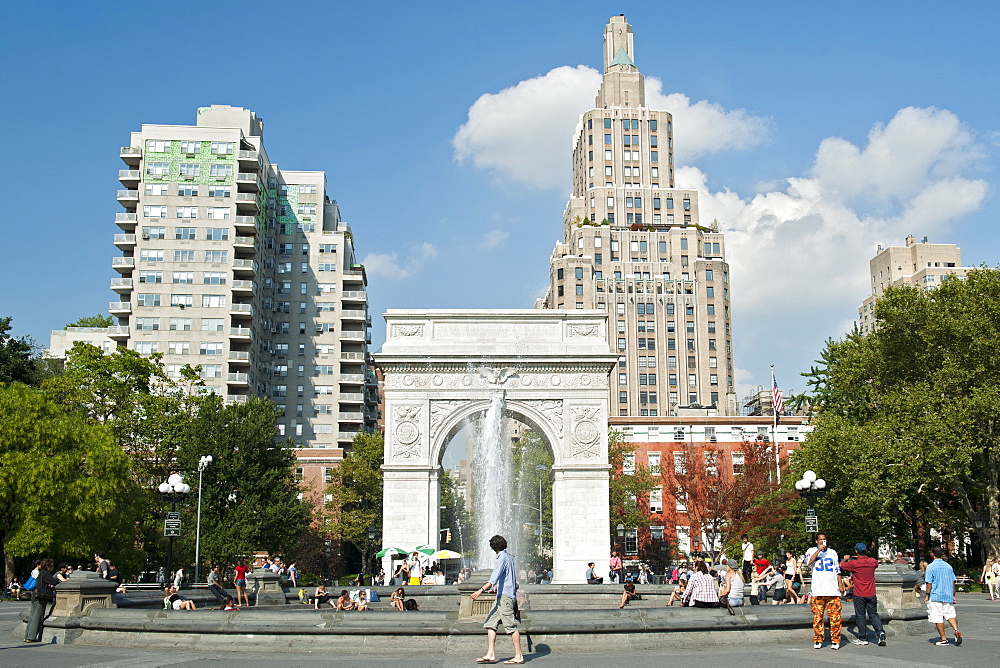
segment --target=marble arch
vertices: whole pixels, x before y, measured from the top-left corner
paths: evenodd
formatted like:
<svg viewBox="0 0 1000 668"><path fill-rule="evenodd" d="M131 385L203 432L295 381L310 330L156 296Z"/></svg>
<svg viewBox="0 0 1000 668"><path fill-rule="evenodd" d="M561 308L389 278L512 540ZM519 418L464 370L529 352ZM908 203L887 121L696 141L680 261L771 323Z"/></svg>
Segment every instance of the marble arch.
<svg viewBox="0 0 1000 668"><path fill-rule="evenodd" d="M618 357L609 353L605 311L530 310L391 310L385 313L388 338L375 359L383 374L385 436L383 546L411 547L421 544L438 545L440 461L448 441L466 417L485 411L494 393L505 392L507 411L539 430L553 451L553 565L555 582L582 582L587 562L603 559L610 549L608 494L608 376Z"/></svg>

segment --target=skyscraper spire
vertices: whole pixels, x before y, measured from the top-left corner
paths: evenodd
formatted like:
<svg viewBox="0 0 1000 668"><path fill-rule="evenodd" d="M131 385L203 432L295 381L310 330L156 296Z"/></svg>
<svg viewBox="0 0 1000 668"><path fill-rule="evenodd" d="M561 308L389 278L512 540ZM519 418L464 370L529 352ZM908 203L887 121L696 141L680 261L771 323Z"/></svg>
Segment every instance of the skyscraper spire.
<svg viewBox="0 0 1000 668"><path fill-rule="evenodd" d="M634 63L634 49L632 28L623 14L611 18L606 26L604 36L604 78L595 103L596 108L625 107L645 107L644 77L638 70Z"/></svg>

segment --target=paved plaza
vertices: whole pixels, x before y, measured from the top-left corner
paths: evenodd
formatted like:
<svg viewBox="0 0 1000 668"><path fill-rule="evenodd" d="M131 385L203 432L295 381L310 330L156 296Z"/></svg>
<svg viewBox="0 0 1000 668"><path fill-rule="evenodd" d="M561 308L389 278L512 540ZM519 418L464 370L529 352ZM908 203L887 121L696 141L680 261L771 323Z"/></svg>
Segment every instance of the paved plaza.
<svg viewBox="0 0 1000 668"><path fill-rule="evenodd" d="M828 648L814 650L809 643L780 644L746 647L710 647L680 650L616 651L610 646L606 652L551 651L543 644L525 652L527 662L539 666L676 666L709 665L720 668L728 667L825 665L858 666L996 666L1000 652L1000 601L991 602L980 594L960 595L958 607L959 624L965 638L963 646L938 647L933 644L937 634L928 622L926 634L890 638L888 647L846 645L836 652ZM199 666L209 664L222 667L309 666L322 662L335 665L358 664L415 668L426 666L471 666L478 654L377 654L364 656L310 652L305 646L300 653L218 652L207 646L203 651L179 651L92 647L81 645L23 645L10 631L16 625L21 628L17 615L28 606L24 603L2 603L0 607L0 664L6 667L25 666L65 667L104 666ZM509 640L498 638L498 657L502 660L511 657Z"/></svg>

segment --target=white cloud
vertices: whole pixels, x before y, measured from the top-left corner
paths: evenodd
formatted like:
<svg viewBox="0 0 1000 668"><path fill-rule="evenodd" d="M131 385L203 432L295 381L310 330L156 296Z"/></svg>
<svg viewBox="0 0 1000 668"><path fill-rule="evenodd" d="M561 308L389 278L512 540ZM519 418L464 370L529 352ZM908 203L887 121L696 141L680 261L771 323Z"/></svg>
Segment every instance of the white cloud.
<svg viewBox="0 0 1000 668"><path fill-rule="evenodd" d="M362 261L368 274L374 276L381 276L393 280L402 280L410 277L421 269L426 262L436 257L437 251L433 245L425 242L414 246L410 255L400 261L397 251L391 251L387 253L368 253Z"/></svg>
<svg viewBox="0 0 1000 668"><path fill-rule="evenodd" d="M568 189L571 175L570 154L576 125L582 113L592 108L601 82L601 75L593 68L563 66L493 94L484 94L470 107L467 121L457 131L452 141L456 158L460 163L470 160L475 167L491 171L502 181L539 189ZM675 135L684 137L684 141L677 141L675 160L692 158L717 151L747 148L762 141L766 135L769 121L750 115L746 110L727 110L717 104L704 101L692 102L688 96L678 93L663 95L661 82L654 78L647 78L647 107L670 111L674 116Z"/></svg>
<svg viewBox="0 0 1000 668"><path fill-rule="evenodd" d="M649 108L668 111L672 114L675 140L675 163L684 164L703 155L728 150L745 150L760 143L767 137L771 120L751 115L746 109L727 110L719 104L703 100L692 103L689 97L681 93L663 94L661 80L651 77L646 79L647 90L646 103Z"/></svg>
<svg viewBox="0 0 1000 668"><path fill-rule="evenodd" d="M943 239L951 222L979 208L989 193L988 183L962 175L979 156L979 150L954 114L943 110L905 108L886 124L874 126L864 146L856 146L842 139L825 139L818 149L814 165L805 176L786 178L784 189L758 193L745 199L730 191L710 192L705 174L693 167L677 168L678 186L699 189L702 221L720 220L733 276L733 304L737 334L752 351L779 350L784 346L819 345L825 337L842 335L865 295L870 294L868 262L878 245L901 245L908 234ZM767 360L759 359L752 364L760 376Z"/></svg>
<svg viewBox="0 0 1000 668"><path fill-rule="evenodd" d="M499 229L495 229L486 234L483 244L486 248L493 248L504 242L509 237L509 233L507 231Z"/></svg>

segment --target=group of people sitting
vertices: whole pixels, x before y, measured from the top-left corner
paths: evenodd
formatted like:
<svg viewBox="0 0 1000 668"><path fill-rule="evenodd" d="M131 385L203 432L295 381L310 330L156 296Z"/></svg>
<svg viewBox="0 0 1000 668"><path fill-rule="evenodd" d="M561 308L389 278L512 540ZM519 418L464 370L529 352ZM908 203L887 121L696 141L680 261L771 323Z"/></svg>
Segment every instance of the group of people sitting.
<svg viewBox="0 0 1000 668"><path fill-rule="evenodd" d="M730 609L743 606L747 597L744 576L734 558L726 562L727 569L723 572L712 569L703 561L696 561L689 577L680 579L666 605L671 607L676 600L685 606L700 607L725 607ZM805 603L807 595L799 596L797 589L801 584L801 580L796 578L796 570L782 568L776 569L769 565L752 575L749 584L749 601L751 605L767 604L767 592L771 593L772 605Z"/></svg>
<svg viewBox="0 0 1000 668"><path fill-rule="evenodd" d="M307 602L313 604L313 607L318 610L320 606L325 604L339 611L364 611L369 610L369 603L367 594L365 590L358 590L352 594L349 590L343 589L339 597L335 598L328 592L325 585L321 584L316 587L314 594L308 597Z"/></svg>

